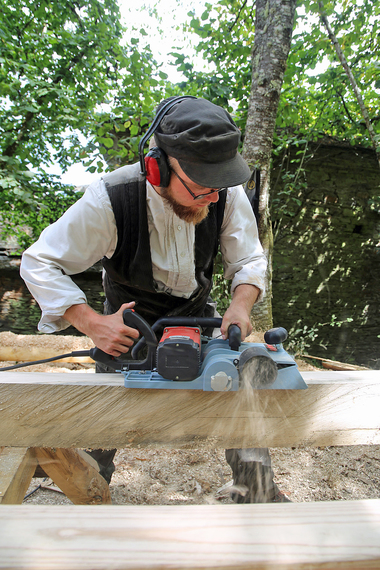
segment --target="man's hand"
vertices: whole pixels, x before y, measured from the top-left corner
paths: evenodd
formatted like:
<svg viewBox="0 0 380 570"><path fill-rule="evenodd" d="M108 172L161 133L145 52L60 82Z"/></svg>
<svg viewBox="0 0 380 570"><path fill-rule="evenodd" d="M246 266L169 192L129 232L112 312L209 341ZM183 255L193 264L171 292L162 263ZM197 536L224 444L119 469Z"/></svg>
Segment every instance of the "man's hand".
<svg viewBox="0 0 380 570"><path fill-rule="evenodd" d="M237 285L231 303L222 320L221 331L223 339L228 338L228 331L230 324L237 324L241 330L241 337L243 341L252 331L252 326L250 320L250 314L252 307L258 296L260 291L256 286L248 284Z"/></svg>
<svg viewBox="0 0 380 570"><path fill-rule="evenodd" d="M127 352L133 344L135 339L139 338L139 331L125 325L123 319L123 313L125 309L131 309L135 306L135 302L124 303L116 313L109 315L101 315L97 313L86 304L73 305L64 313L64 318L80 331L93 340L95 346L107 353L115 357Z"/></svg>

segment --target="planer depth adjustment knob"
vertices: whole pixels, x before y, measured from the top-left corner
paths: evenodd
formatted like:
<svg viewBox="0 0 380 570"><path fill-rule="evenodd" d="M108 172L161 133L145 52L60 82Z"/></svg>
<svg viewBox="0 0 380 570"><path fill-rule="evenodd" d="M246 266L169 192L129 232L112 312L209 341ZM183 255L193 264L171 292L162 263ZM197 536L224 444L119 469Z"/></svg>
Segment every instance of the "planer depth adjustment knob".
<svg viewBox="0 0 380 570"><path fill-rule="evenodd" d="M227 375L225 371L220 371L213 375L211 377L211 387L213 391L227 391L231 389L232 385L232 377Z"/></svg>
<svg viewBox="0 0 380 570"><path fill-rule="evenodd" d="M216 350L216 354L209 353L205 359L202 372L204 391L216 391L220 392L229 391L234 391L238 389L239 381L239 374L237 369L233 362L232 356L228 356L221 354ZM231 351L227 351L231 354Z"/></svg>

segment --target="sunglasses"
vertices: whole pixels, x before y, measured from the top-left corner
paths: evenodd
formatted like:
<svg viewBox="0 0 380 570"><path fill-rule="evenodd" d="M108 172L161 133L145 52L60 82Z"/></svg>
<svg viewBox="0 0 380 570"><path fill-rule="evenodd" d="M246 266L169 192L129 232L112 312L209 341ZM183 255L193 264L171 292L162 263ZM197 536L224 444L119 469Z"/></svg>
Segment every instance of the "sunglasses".
<svg viewBox="0 0 380 570"><path fill-rule="evenodd" d="M174 169L170 169L180 181L189 193L192 196L193 200L198 200L208 196L212 194L218 193L225 189L225 188L214 189L206 193L197 195L193 193L186 183L178 174Z"/></svg>

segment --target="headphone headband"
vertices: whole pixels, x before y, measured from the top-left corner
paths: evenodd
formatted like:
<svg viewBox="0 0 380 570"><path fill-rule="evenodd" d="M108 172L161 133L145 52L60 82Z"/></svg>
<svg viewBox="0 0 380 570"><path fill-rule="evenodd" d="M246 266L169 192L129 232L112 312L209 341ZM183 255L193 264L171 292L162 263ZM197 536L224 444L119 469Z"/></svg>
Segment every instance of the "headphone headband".
<svg viewBox="0 0 380 570"><path fill-rule="evenodd" d="M162 119L173 106L179 102L185 99L197 99L197 97L191 96L179 96L172 99L165 104L157 113L151 125L146 133L142 138L139 143L138 151L139 155L141 173L144 177L147 175L144 157L143 150L146 142L156 130L160 123Z"/></svg>

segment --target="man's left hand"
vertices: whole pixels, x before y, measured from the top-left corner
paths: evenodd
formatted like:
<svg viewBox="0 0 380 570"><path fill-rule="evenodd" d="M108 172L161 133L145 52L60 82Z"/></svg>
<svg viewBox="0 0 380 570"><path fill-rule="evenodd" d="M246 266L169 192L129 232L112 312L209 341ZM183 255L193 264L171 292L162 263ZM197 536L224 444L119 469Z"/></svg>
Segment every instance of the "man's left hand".
<svg viewBox="0 0 380 570"><path fill-rule="evenodd" d="M250 315L252 307L258 296L260 291L255 285L243 284L236 287L231 303L222 320L221 331L223 339L228 339L228 330L231 324L234 324L240 327L242 341L252 332L252 326L250 320Z"/></svg>

